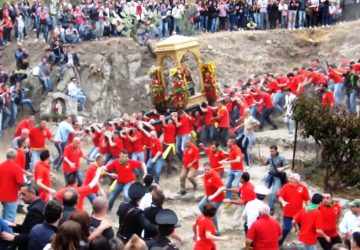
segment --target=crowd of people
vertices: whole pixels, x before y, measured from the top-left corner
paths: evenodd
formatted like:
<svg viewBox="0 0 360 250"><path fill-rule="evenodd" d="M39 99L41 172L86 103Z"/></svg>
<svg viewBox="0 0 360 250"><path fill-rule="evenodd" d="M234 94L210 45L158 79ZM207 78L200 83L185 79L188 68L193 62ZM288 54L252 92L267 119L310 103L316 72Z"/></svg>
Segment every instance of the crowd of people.
<svg viewBox="0 0 360 250"><path fill-rule="evenodd" d="M191 4L185 1L167 1L163 2L155 1L86 1L80 4L72 4L64 2L51 1L49 8L39 1L31 2L25 0L18 2L5 2L0 12L0 46L5 45L16 38L18 42L22 42L34 33L36 41L41 40L47 43L51 43L58 40L62 43L77 43L81 41L100 39L111 36L124 36L128 32L124 28L126 15L134 15L141 24L148 25L150 13L154 13L159 20L155 21L150 33L153 38L165 38L175 31L182 34L184 27L178 26L183 19L199 32L207 31L212 32L228 30L255 29L273 29L278 27L292 29L313 28L317 26L328 26L334 23L341 14L340 2L336 0L319 1L315 0L299 0L283 1L265 0L245 1L241 0L201 1Z"/></svg>
<svg viewBox="0 0 360 250"><path fill-rule="evenodd" d="M343 59L340 66L333 65L321 66L320 61L314 58L308 68L296 68L285 75L269 73L223 87L221 99L215 103L202 103L197 110L190 113L183 110L164 114L140 112L93 124L82 129L75 116L69 115L59 123L55 134L48 128L47 117L41 117L36 124L33 112L20 122L15 131L11 149L7 151L5 161L0 164L0 191L0 201L3 206L0 240L2 245L22 249L112 249L143 249L161 247L177 249L172 240L182 244L184 240L176 231L178 220L176 212L165 208L165 197L161 179L163 170L171 173L180 169L178 195L183 196L189 192L198 192L198 182L203 181L204 196L198 205L201 214L193 223L194 239L194 249L215 249L215 241L227 241L229 237L220 235L217 213L221 204L244 206L243 215L247 246L257 249L276 249L283 244L293 227L300 231L299 240L308 249L316 249L317 242L325 249L349 249L338 245L342 241L353 250L360 247L358 228L360 201L355 199L338 227L341 209L338 203L332 200L332 192L310 195L308 187L300 182L300 177L296 172L286 176L288 161L279 153L276 145L270 146L270 155L264 164L270 167L264 183L254 186L246 169L252 166L251 150L255 143L255 133L264 129L266 124L276 131L278 124L271 118L275 112L283 116L290 136L294 135L293 104L299 94L306 93L318 96L321 103L331 109L342 108L344 102L349 115L356 115L357 109L356 99L359 92L359 81L360 63ZM113 208L121 193L124 199L116 209L119 220L119 231L115 234L106 216ZM64 178L65 188L54 190L50 175L51 171L62 171ZM92 146L88 153L83 153L82 137L92 137ZM28 211L22 224L15 224L16 214L23 212L25 203ZM280 203L283 217L282 226L273 217ZM52 162L47 141L53 143L58 153ZM79 60L69 46L68 52L64 57L74 62ZM92 214L84 209L86 199L92 204ZM75 77L68 85L69 92L77 86ZM44 59L52 60L52 52L46 49ZM202 165L200 161L202 151L206 156L207 162ZM17 79L15 89L21 87L21 79ZM79 109L84 108L84 104L79 100ZM109 193L103 188L109 183ZM191 182L192 188L187 187L187 181ZM87 165L84 172L80 165ZM200 167L205 171L199 175Z"/></svg>

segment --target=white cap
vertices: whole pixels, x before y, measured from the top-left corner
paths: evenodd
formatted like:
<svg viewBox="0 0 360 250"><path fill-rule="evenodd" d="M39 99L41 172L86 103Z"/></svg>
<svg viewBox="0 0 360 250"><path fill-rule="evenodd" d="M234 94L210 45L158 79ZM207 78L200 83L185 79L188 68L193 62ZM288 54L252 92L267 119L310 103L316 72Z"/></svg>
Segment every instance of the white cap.
<svg viewBox="0 0 360 250"><path fill-rule="evenodd" d="M289 177L292 178L294 178L298 183L300 180L300 175L296 173L292 173L292 175L291 173Z"/></svg>
<svg viewBox="0 0 360 250"><path fill-rule="evenodd" d="M256 194L264 195L268 195L270 192L270 191L267 187L263 186L256 186L254 191L255 191Z"/></svg>

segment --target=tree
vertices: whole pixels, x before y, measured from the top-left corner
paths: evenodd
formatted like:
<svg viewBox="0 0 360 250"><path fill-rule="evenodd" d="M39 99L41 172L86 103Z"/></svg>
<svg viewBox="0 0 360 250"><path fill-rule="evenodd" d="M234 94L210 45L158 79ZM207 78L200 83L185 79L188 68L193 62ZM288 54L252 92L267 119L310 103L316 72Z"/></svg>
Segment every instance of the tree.
<svg viewBox="0 0 360 250"><path fill-rule="evenodd" d="M360 177L360 118L355 115L349 115L343 110L334 111L323 105L316 99L301 96L296 102L294 106L293 118L297 121L302 135L306 138L313 137L317 144L321 145L322 151L321 153L322 161L315 167L324 172L323 182L325 190L336 190L340 185L351 186L357 185Z"/></svg>

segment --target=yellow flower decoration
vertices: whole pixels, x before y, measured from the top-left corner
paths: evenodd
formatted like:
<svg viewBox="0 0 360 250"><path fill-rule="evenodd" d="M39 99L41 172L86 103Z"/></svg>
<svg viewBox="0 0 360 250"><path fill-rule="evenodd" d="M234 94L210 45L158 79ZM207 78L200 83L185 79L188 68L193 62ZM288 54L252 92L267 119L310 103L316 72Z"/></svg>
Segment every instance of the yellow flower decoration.
<svg viewBox="0 0 360 250"><path fill-rule="evenodd" d="M171 68L170 71L170 77L173 77L178 71L179 70L175 67L173 68Z"/></svg>

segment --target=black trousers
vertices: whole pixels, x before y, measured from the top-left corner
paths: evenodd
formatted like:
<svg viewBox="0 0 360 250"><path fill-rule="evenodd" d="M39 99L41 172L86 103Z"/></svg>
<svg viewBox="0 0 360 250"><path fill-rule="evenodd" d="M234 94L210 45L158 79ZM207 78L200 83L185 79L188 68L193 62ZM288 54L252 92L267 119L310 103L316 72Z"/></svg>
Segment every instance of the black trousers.
<svg viewBox="0 0 360 250"><path fill-rule="evenodd" d="M331 242L327 242L324 237L318 237L318 241L323 249L326 250L331 250L332 246L336 244L337 243L342 243L340 236L336 236L336 237L331 238Z"/></svg>

